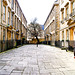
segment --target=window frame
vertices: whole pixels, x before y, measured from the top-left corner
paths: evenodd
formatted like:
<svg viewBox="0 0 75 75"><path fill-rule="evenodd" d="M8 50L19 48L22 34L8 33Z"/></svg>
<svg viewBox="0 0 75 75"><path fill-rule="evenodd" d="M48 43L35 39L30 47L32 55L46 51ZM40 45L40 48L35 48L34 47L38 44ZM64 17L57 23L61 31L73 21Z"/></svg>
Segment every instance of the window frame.
<svg viewBox="0 0 75 75"><path fill-rule="evenodd" d="M69 40L69 30L66 30L66 40Z"/></svg>
<svg viewBox="0 0 75 75"><path fill-rule="evenodd" d="M11 2L11 6L13 10L14 8L14 0L12 0Z"/></svg>
<svg viewBox="0 0 75 75"><path fill-rule="evenodd" d="M64 40L64 31L62 31L62 40Z"/></svg>
<svg viewBox="0 0 75 75"><path fill-rule="evenodd" d="M69 14L69 7L67 7L66 10L66 16L70 15Z"/></svg>
<svg viewBox="0 0 75 75"><path fill-rule="evenodd" d="M8 25L10 25L10 11L8 9Z"/></svg>
<svg viewBox="0 0 75 75"><path fill-rule="evenodd" d="M11 13L11 26L13 26L13 13Z"/></svg>
<svg viewBox="0 0 75 75"><path fill-rule="evenodd" d="M7 6L3 5L3 21L6 22L6 7Z"/></svg>
<svg viewBox="0 0 75 75"><path fill-rule="evenodd" d="M75 2L73 0L72 5L72 10L73 12L75 8L74 4L75 6Z"/></svg>
<svg viewBox="0 0 75 75"><path fill-rule="evenodd" d="M62 20L64 20L64 10L60 11L62 12Z"/></svg>

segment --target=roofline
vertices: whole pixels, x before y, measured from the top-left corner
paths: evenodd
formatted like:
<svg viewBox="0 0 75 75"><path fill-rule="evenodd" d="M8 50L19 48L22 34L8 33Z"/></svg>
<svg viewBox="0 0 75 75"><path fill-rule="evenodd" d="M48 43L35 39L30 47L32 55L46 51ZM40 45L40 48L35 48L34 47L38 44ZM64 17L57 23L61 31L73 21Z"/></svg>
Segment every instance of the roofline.
<svg viewBox="0 0 75 75"><path fill-rule="evenodd" d="M44 24L45 25L53 9L55 5L59 5L59 3L55 1L52 7L46 20Z"/></svg>
<svg viewBox="0 0 75 75"><path fill-rule="evenodd" d="M18 0L15 1L18 3L18 7L19 6L22 13L26 21L27 24L27 22L26 18L22 10L18 1Z"/></svg>

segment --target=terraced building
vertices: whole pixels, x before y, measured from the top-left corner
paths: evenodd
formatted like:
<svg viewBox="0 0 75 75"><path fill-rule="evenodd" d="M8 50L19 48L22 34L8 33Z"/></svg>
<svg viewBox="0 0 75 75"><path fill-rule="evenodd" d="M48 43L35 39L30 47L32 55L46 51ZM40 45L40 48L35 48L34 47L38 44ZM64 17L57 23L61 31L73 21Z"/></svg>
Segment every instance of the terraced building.
<svg viewBox="0 0 75 75"><path fill-rule="evenodd" d="M27 21L23 13L19 4L17 0L0 0L0 52L14 47L18 45L22 44L22 39L25 39L26 41L27 37Z"/></svg>

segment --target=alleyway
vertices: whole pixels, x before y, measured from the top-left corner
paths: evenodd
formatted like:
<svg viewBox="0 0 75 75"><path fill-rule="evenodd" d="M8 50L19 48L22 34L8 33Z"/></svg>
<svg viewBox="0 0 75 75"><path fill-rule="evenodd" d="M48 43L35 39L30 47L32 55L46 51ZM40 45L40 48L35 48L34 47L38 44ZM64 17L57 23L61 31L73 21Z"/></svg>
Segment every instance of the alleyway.
<svg viewBox="0 0 75 75"><path fill-rule="evenodd" d="M39 47L36 47L36 45L26 45L24 46L23 46L19 48L8 51L4 53L1 53L0 56L0 75L75 75L75 59L73 59L73 53L69 52L64 51L66 50L61 50L61 49L50 46L44 45L39 45Z"/></svg>

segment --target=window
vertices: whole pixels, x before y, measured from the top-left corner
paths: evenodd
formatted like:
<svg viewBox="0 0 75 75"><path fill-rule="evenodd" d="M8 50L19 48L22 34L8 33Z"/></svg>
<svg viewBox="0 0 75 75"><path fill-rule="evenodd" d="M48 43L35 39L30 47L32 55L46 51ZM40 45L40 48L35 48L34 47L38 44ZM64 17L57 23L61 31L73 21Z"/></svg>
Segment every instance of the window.
<svg viewBox="0 0 75 75"><path fill-rule="evenodd" d="M72 5L72 9L74 12L75 8L75 2L73 2Z"/></svg>
<svg viewBox="0 0 75 75"><path fill-rule="evenodd" d="M61 4L65 3L64 2L64 0L61 0Z"/></svg>
<svg viewBox="0 0 75 75"><path fill-rule="evenodd" d="M10 25L10 12L8 10L8 25Z"/></svg>
<svg viewBox="0 0 75 75"><path fill-rule="evenodd" d="M62 21L64 18L64 11L62 11Z"/></svg>
<svg viewBox="0 0 75 75"><path fill-rule="evenodd" d="M3 20L6 21L6 8L7 7L3 6Z"/></svg>
<svg viewBox="0 0 75 75"><path fill-rule="evenodd" d="M20 19L21 17L21 10L20 12Z"/></svg>
<svg viewBox="0 0 75 75"><path fill-rule="evenodd" d="M75 1L73 1L72 4L72 11L71 15L72 17L75 16Z"/></svg>
<svg viewBox="0 0 75 75"><path fill-rule="evenodd" d="M70 31L66 30L66 40L69 40L69 32Z"/></svg>
<svg viewBox="0 0 75 75"><path fill-rule="evenodd" d="M12 9L14 9L14 0L12 0Z"/></svg>
<svg viewBox="0 0 75 75"><path fill-rule="evenodd" d="M3 42L5 42L5 30L3 30Z"/></svg>
<svg viewBox="0 0 75 75"><path fill-rule="evenodd" d="M62 33L62 40L64 40L64 30Z"/></svg>
<svg viewBox="0 0 75 75"><path fill-rule="evenodd" d="M13 27L13 14L11 12L11 24Z"/></svg>
<svg viewBox="0 0 75 75"><path fill-rule="evenodd" d="M67 17L69 13L69 8L67 7L66 9L67 13Z"/></svg>
<svg viewBox="0 0 75 75"><path fill-rule="evenodd" d="M9 0L8 0L9 2L11 1Z"/></svg>
<svg viewBox="0 0 75 75"><path fill-rule="evenodd" d="M17 7L17 16L18 14L18 5Z"/></svg>
<svg viewBox="0 0 75 75"><path fill-rule="evenodd" d="M16 27L16 15L15 17L15 29Z"/></svg>
<svg viewBox="0 0 75 75"><path fill-rule="evenodd" d="M15 3L15 14L16 12L16 1Z"/></svg>

